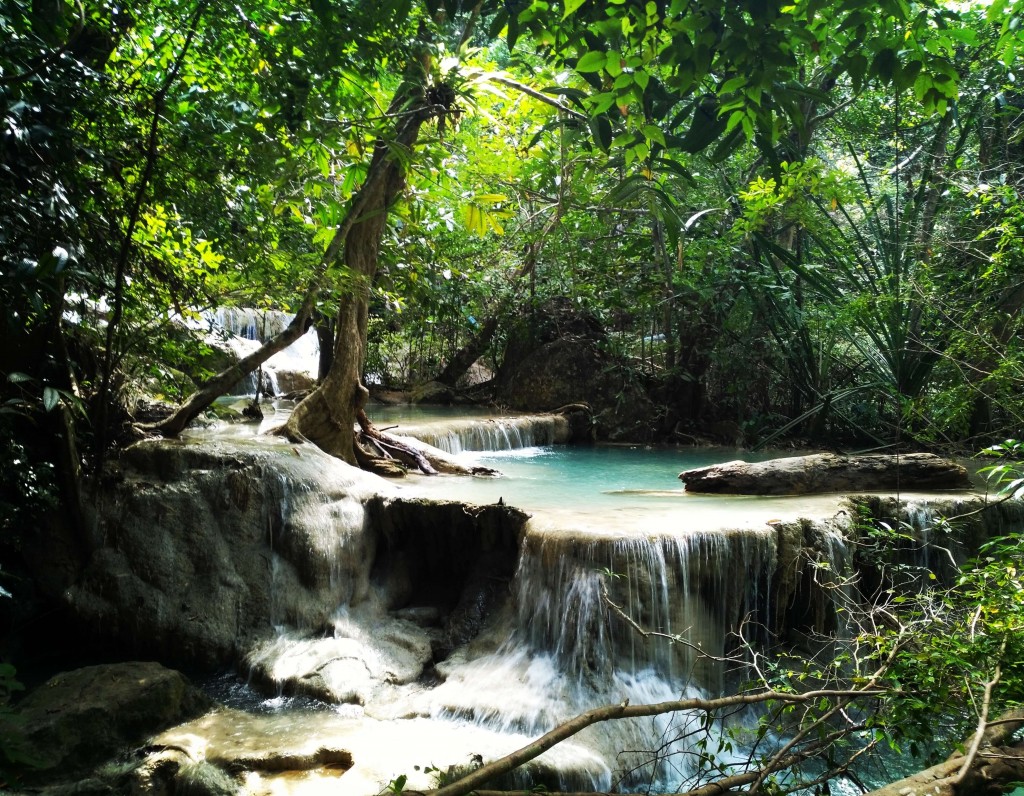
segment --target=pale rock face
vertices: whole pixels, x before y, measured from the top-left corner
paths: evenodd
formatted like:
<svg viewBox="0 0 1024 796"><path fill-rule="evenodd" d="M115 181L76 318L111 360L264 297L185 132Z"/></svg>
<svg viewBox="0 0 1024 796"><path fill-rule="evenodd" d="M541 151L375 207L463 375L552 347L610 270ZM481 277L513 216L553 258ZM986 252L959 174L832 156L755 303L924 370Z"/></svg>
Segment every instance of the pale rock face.
<svg viewBox="0 0 1024 796"><path fill-rule="evenodd" d="M391 483L347 465L309 445L296 446L271 439L255 441L145 441L124 451L117 481L107 484L94 509L92 549L82 574L64 595L80 621L121 648L193 668L210 669L247 660L280 688L281 679L271 672L288 670L298 692L321 691L345 701L364 699L376 681L402 683L417 678L433 657L472 637L499 602L486 584L510 581L526 515L506 505L468 508L459 503L404 497ZM270 663L288 631L293 640L324 637L287 665ZM362 684L341 686L341 660L363 660ZM306 656L312 665L328 667L310 681L295 665ZM403 610L420 622L396 618L388 612Z"/></svg>
<svg viewBox="0 0 1024 796"><path fill-rule="evenodd" d="M329 625L338 604L363 602L369 596L368 568L374 554L374 537L366 532L365 499L389 486L308 446L298 447L280 444L147 441L128 448L122 455L119 481L102 494L95 507L93 551L81 577L67 592L67 599L80 619L127 648L189 666L210 667L226 664L279 623L315 628Z"/></svg>

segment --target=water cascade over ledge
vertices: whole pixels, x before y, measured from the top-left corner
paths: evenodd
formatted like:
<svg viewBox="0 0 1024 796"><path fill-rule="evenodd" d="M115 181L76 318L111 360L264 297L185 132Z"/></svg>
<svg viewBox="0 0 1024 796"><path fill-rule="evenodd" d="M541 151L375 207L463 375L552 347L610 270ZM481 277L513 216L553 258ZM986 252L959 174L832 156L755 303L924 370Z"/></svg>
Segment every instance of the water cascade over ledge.
<svg viewBox="0 0 1024 796"><path fill-rule="evenodd" d="M569 422L564 416L554 414L499 417L465 418L424 423L400 424L396 429L397 433L415 438L451 454L457 454L469 451L501 451L516 450L567 443L570 436Z"/></svg>
<svg viewBox="0 0 1024 796"><path fill-rule="evenodd" d="M260 370L250 373L234 390L237 394L254 395L258 391L273 396L311 388L317 376L319 357L319 343L315 329L310 328L305 334L289 346L268 359ZM273 310L258 310L250 308L221 308L204 319L211 329L211 341L224 346L240 359L258 349L261 344L282 331L291 323L295 315Z"/></svg>
<svg viewBox="0 0 1024 796"><path fill-rule="evenodd" d="M499 499L477 505L433 497L418 485L398 487L348 467L309 446L291 446L276 440L195 442L147 441L124 452L120 472L101 495L89 561L66 593L71 608L93 632L139 654L191 667L240 666L250 686L233 685L230 704L260 706L260 713L226 709L167 733L158 742L230 769L241 737L258 738L284 756L312 745L351 752L353 766L346 771L328 766L291 777L278 770L246 773L252 792L371 794L405 774L408 788L427 789L436 783L427 770L501 756L589 707L629 700L635 704L724 691L731 683L723 657L743 658L743 647L837 629L838 619L816 562L842 572L858 510L851 504L821 503L818 517L786 511L784 500L724 499L718 511L670 492L626 498L655 500L660 507L626 527L612 515L567 523L563 514L538 510L533 519ZM676 789L693 774L688 735L695 716L669 715L592 727L537 759L516 776L520 785L605 792L613 787ZM967 535L983 536L1021 525L1020 508L1007 504L978 515ZM950 505L892 503L874 497L873 511L923 523L928 511L949 514ZM309 710L309 697L334 708ZM252 698L250 687L257 687L271 702ZM923 539L906 554L921 557ZM963 494L961 509L979 500Z"/></svg>

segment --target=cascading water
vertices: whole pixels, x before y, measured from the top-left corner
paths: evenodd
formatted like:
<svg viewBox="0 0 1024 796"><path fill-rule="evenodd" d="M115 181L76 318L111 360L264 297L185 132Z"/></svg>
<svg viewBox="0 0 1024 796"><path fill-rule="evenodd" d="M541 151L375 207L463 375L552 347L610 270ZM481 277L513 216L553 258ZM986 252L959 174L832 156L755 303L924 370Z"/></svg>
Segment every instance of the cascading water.
<svg viewBox="0 0 1024 796"><path fill-rule="evenodd" d="M769 581L774 564L774 533L768 528L760 532L702 533L632 537L604 534L527 532L512 587L512 605L492 652L461 657L438 667L447 680L424 697L432 717L468 721L488 730L534 737L592 707L623 702L646 703L721 692L724 682L723 655L735 653L738 641L729 637L746 620L748 638L761 635L755 628L768 616ZM624 721L583 733L576 740L575 759L564 749L556 765L558 789L598 791L649 783L661 790L675 789L694 773L686 752L692 749L685 739L697 718L688 714L672 714L649 719Z"/></svg>
<svg viewBox="0 0 1024 796"><path fill-rule="evenodd" d="M258 385L268 394L276 395L311 386L317 375L319 355L319 344L315 329L310 329L290 346L269 358L261 367L265 380L262 386L258 384L259 371L248 374L235 390L239 394L256 395ZM270 310L262 311L246 308L220 308L205 317L213 337L240 358L252 353L271 337L283 331L294 318L291 314Z"/></svg>
<svg viewBox="0 0 1024 796"><path fill-rule="evenodd" d="M601 705L656 702L727 692L744 673L746 644L757 646L791 629L809 641L828 643L829 632L841 633L834 606L843 600L852 511L833 521L839 500L703 498L680 491L674 474L692 464L683 457L735 457L735 453L598 449L525 450L505 454L515 477L471 480L490 491L472 505L424 499L423 483L465 491L470 481L441 477L402 487L365 485L364 477L313 450L278 444L275 464L259 463L252 477L272 504L269 519L255 533L266 549L249 551L247 561L267 556L272 600L255 593L245 611L252 627L261 600L272 622L288 628L246 647L245 667L266 692L310 696L341 707L313 715L299 709L272 717L274 743L349 750L355 767L345 772L326 770L301 781L283 776L273 784L282 793L332 792L368 796L404 774L411 789L426 790L435 784L427 768L502 756L585 710ZM701 766L695 739L723 740L718 761L731 763L721 724L708 730L701 715L682 713L598 724L543 754L504 784L577 791L642 790L669 791L692 784ZM188 468L216 484L217 504L235 507L222 518L244 535L236 511L256 512L241 471L252 471L242 447L216 461L188 461ZM252 717L227 713L200 726L187 725L159 742L179 747L198 735L222 746L261 732ZM459 614L489 620L463 636L450 632ZM339 497L340 483L358 475L359 496ZM533 496L531 521L507 508ZM550 469L564 457L569 476L558 480ZM155 460L142 481L155 482L163 466ZM749 713L728 719L741 733ZM299 595L308 588L317 606Z"/></svg>
<svg viewBox="0 0 1024 796"><path fill-rule="evenodd" d="M529 415L506 417L464 418L426 423L401 424L396 427L396 433L413 437L451 454L458 454L471 451L486 452L520 450L566 442L569 435L568 421L563 415L545 415Z"/></svg>

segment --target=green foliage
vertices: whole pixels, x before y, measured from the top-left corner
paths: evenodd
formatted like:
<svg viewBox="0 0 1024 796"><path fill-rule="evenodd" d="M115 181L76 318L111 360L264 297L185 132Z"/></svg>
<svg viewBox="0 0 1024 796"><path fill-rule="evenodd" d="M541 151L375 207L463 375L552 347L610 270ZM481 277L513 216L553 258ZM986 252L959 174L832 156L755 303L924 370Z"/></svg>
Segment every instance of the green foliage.
<svg viewBox="0 0 1024 796"><path fill-rule="evenodd" d="M56 507L57 497L54 467L50 462L35 460L24 445L15 438L9 424L5 423L0 426L0 514L0 532L3 536L5 545L17 544L17 540L39 528L47 513Z"/></svg>
<svg viewBox="0 0 1024 796"><path fill-rule="evenodd" d="M844 6L823 14L814 1L778 6L755 3L674 2L663 4L630 1L615 4L567 3L561 19L552 19L547 2L518 3L498 13L492 30L504 28L511 49L525 30L583 78L589 90L582 103L592 117L604 117L617 131L610 147L622 150L626 167L667 146L694 153L721 142L714 156L721 160L744 139L755 140L767 150L780 141L787 124L802 124L808 97L820 97L844 74L856 93L870 84L914 89L928 111L944 112L957 95L957 75L949 60L962 38L946 24L944 8L929 6L919 9L889 2L869 13L860 7ZM607 149L600 133L594 141Z"/></svg>
<svg viewBox="0 0 1024 796"><path fill-rule="evenodd" d="M1001 463L984 467L979 470L979 474L984 474L999 496L1009 498L1020 499L1024 498L1024 464L1024 442L1014 439L1009 439L1000 444L992 446L982 451L982 455L1004 458L1008 460Z"/></svg>

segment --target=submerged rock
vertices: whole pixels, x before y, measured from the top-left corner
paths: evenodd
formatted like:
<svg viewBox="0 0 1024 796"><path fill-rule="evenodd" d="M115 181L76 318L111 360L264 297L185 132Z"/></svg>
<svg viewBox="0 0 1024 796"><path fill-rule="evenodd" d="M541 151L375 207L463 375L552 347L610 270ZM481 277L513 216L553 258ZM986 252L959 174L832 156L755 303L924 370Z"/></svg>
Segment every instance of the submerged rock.
<svg viewBox="0 0 1024 796"><path fill-rule="evenodd" d="M26 696L13 713L0 715L0 734L5 752L10 756L13 749L20 764L15 767L23 782L49 782L76 778L133 745L137 745L155 733L204 713L212 707L212 702L179 673L151 661L92 666L57 675Z"/></svg>
<svg viewBox="0 0 1024 796"><path fill-rule="evenodd" d="M685 471L679 476L689 492L731 494L783 495L899 489L912 490L968 489L972 486L966 469L957 463L926 453L895 455L879 454L852 456L824 453L754 462L735 461Z"/></svg>

